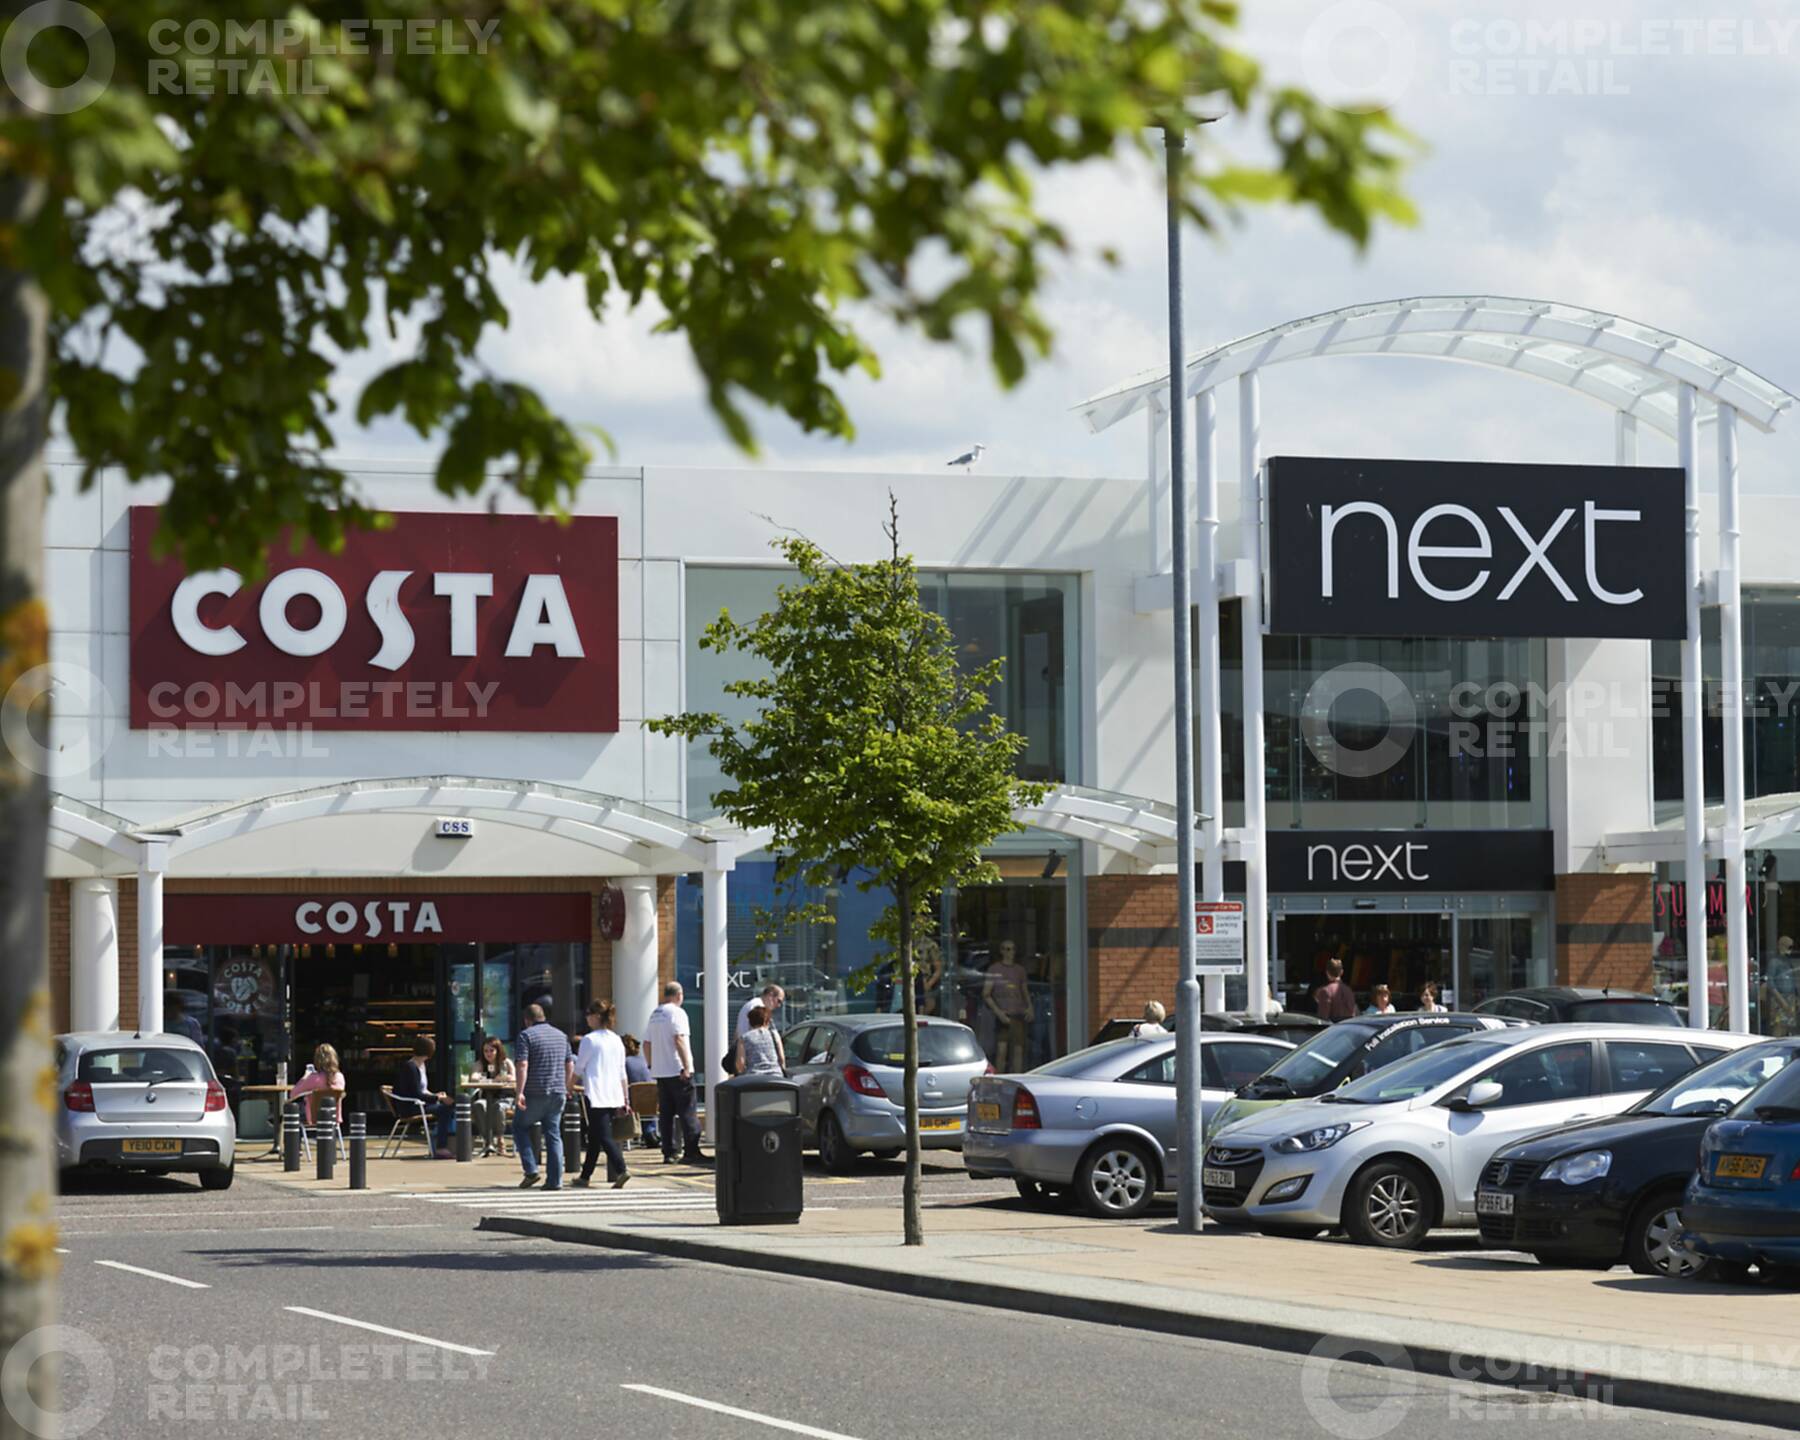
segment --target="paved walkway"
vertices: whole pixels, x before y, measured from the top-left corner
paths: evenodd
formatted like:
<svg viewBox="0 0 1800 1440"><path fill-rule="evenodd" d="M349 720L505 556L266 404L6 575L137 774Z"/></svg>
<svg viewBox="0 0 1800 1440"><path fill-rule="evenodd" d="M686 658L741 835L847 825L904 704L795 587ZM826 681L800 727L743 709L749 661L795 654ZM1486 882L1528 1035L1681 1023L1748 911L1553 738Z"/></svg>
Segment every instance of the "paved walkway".
<svg viewBox="0 0 1800 1440"><path fill-rule="evenodd" d="M1628 1404L1800 1427L1800 1293L1769 1288L1683 1283L1635 1276L1623 1268L1600 1273L1545 1268L1524 1256L1481 1252L1469 1235L1445 1235L1434 1249L1409 1253L1377 1251L1333 1240L1295 1241L1211 1228L1198 1237L1180 1234L1169 1221L1123 1225L988 1203L927 1210L928 1244L911 1251L900 1245L898 1208L813 1209L799 1225L722 1228L711 1213L680 1207L580 1215L487 1213L481 1227L609 1247L651 1251L967 1302L1258 1344L1284 1350L1357 1349L1389 1363L1464 1378L1549 1387Z"/></svg>

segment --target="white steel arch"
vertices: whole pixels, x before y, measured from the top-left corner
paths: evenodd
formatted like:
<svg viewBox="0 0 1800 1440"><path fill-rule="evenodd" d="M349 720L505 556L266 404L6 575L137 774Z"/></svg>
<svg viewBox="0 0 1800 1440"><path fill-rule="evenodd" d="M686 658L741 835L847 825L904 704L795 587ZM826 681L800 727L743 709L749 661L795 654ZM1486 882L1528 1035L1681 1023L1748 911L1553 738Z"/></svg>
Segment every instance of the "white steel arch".
<svg viewBox="0 0 1800 1440"><path fill-rule="evenodd" d="M1196 501L1184 524L1194 524L1192 595L1203 616L1197 678L1204 724L1199 747L1199 808L1220 813L1218 599L1242 597L1245 775L1262 775L1262 445L1259 374L1265 366L1336 356L1393 356L1482 365L1567 389L1615 412L1615 463L1635 465L1638 426L1646 425L1674 439L1687 480L1688 625L1683 647L1684 842L1690 1023L1703 1028L1709 1023L1705 977L1705 860L1700 689L1701 661L1699 425L1716 420L1720 560L1713 574L1721 617L1725 792L1718 835L1728 893L1727 938L1731 1029L1748 1029L1748 935L1742 903L1745 878L1745 782L1741 739L1742 711L1738 420L1771 432L1797 401L1794 395L1727 357L1668 331L1588 307L1506 296L1416 296L1346 307L1291 321L1194 355L1183 364L1180 397L1195 402ZM1151 460L1147 480L1152 564L1139 589L1141 609L1165 608L1166 536L1170 535L1167 428L1172 376L1167 368L1142 372L1075 407L1096 433L1145 411ZM1216 388L1233 379L1239 386L1243 554L1249 558L1226 575L1217 563ZM1247 909L1266 909L1266 845L1259 800L1247 795L1245 827L1230 837L1203 825L1204 895L1219 897L1227 849L1243 855L1247 876ZM1253 1010L1268 1005L1268 916L1246 925L1248 1002ZM1222 981L1208 980L1207 1006L1222 1005Z"/></svg>

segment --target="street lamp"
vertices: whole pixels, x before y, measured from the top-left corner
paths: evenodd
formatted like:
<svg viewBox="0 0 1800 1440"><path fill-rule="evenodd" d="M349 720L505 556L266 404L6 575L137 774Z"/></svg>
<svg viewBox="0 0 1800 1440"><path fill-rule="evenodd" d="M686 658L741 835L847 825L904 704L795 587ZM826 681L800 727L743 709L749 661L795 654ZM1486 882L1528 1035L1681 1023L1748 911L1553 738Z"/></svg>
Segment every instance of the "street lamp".
<svg viewBox="0 0 1800 1440"><path fill-rule="evenodd" d="M1181 169L1187 127L1216 121L1219 116L1183 116L1160 126L1164 138L1169 322L1170 529L1172 553L1176 808L1180 977L1177 993L1176 1071L1179 1229L1197 1233L1202 1227L1202 992L1197 970L1195 919L1193 729L1189 544L1187 513L1185 369L1180 219ZM1212 634L1217 632L1216 557L1212 557L1202 578L1200 602L1208 607ZM1216 809L1219 797L1206 797Z"/></svg>

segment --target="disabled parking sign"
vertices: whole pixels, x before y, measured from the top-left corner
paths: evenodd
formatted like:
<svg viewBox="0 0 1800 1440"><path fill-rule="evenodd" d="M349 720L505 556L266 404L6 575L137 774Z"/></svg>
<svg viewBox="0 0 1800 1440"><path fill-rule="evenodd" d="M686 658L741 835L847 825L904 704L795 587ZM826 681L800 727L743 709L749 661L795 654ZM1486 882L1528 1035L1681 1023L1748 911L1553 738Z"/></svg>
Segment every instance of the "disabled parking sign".
<svg viewBox="0 0 1800 1440"><path fill-rule="evenodd" d="M1244 907L1242 901L1202 902L1195 903L1195 920L1197 972L1204 975L1240 975L1244 968Z"/></svg>

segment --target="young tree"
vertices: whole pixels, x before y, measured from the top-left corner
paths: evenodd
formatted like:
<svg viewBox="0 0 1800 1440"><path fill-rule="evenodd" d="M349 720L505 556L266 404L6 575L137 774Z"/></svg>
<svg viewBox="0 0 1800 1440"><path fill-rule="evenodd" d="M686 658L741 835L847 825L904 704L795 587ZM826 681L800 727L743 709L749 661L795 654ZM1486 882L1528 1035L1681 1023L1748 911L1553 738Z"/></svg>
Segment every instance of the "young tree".
<svg viewBox="0 0 1800 1440"><path fill-rule="evenodd" d="M1023 828L1013 817L1015 807L1040 800L1045 787L1015 778L1014 760L1025 742L988 709L988 692L1001 678L1002 660L963 674L946 621L922 603L914 561L900 550L897 508L890 495L887 560L840 566L805 538L782 538L773 547L798 571L798 582L780 587L775 607L754 621L740 622L724 611L702 634L701 648L749 656L762 673L728 683L725 693L754 702L758 713L739 724L712 713L692 713L650 722L656 732L705 740L731 786L711 798L725 816L748 829L769 828L778 884L824 885L856 872L860 888L890 890L894 900L870 935L894 946L902 1004L906 1154L903 1227L906 1245L922 1244L914 938L923 913L946 886L978 884L999 878L982 853L1000 835Z"/></svg>

